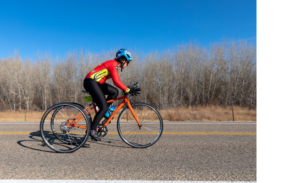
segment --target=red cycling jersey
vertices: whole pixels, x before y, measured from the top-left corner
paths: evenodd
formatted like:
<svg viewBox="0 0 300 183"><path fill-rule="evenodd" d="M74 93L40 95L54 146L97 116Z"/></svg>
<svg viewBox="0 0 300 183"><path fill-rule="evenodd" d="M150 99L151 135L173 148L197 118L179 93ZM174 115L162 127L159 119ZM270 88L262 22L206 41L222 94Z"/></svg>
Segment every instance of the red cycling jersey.
<svg viewBox="0 0 300 183"><path fill-rule="evenodd" d="M85 78L89 78L93 79L101 84L102 84L108 79L112 78L114 84L118 87L124 91L129 92L130 89L123 84L120 79L118 73L118 64L116 60L109 60L99 65L91 71L89 72Z"/></svg>

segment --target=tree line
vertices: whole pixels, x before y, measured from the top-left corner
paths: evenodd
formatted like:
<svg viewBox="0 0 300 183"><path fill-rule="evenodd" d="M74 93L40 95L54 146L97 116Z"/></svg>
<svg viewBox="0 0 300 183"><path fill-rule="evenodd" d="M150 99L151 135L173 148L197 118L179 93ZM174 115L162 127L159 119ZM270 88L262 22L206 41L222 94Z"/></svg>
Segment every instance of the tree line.
<svg viewBox="0 0 300 183"><path fill-rule="evenodd" d="M256 49L254 45L250 44L246 41L222 41L224 42L212 44L208 47L201 46L196 43L192 43L180 45L175 48L158 53L154 52L144 55L136 51L130 50L133 55L133 60L128 67L121 72L119 71L120 78L125 85L131 85L138 81L142 90L140 95L133 97L133 101L137 101L149 103L159 109L166 109L180 107L193 107L203 105L216 105L225 106L238 105L242 107L256 108ZM96 54L89 52L83 55L83 51L67 53L64 59L58 58L53 60L51 56L47 55L37 58L36 61L26 60L22 60L16 52L15 57L0 59L0 110L21 110L25 109L30 110L45 110L56 103L65 102L76 102L84 104L83 97L86 95L81 92L83 89L83 80L89 71L104 61L113 59L117 50L112 50ZM111 79L107 82L113 85ZM123 95L120 90L119 95Z"/></svg>

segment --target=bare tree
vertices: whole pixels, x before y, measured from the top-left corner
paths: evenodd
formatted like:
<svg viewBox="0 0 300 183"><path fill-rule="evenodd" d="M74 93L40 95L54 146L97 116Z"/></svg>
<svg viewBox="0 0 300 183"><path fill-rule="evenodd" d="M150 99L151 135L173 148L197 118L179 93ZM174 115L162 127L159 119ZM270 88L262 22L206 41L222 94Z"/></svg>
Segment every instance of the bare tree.
<svg viewBox="0 0 300 183"><path fill-rule="evenodd" d="M119 73L121 79L125 85L130 85L138 81L140 82L142 89L141 95L132 99L135 101L140 101L149 103L160 109L165 109L173 107L195 106L211 104L211 101L218 101L217 104L225 106L232 105L247 106L253 108L256 106L256 48L245 41L229 41L225 40L221 43L212 44L209 48L199 46L197 43L182 44L171 50L167 50L161 53L153 52L144 55L136 51L132 54L134 59L124 71ZM84 94L81 93L84 78L88 72L98 65L107 60L114 59L117 49L97 54L80 52L68 52L65 58L56 58L54 62L48 54L34 62L30 60L23 61L16 52L14 57L0 60L0 101L6 108L11 110L32 109L40 109L45 110L54 103L65 102L76 102L83 103L83 98ZM111 79L108 83L114 85ZM119 90L120 95L123 93Z"/></svg>

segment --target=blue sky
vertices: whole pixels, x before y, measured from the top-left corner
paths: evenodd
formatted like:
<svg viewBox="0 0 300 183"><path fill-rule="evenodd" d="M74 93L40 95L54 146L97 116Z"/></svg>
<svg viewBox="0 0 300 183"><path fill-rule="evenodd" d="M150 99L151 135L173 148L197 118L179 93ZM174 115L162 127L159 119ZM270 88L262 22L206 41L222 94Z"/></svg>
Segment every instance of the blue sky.
<svg viewBox="0 0 300 183"><path fill-rule="evenodd" d="M164 50L171 49L178 45L192 41L197 41L200 45L207 46L211 43L220 42L224 39L247 39L248 41L256 43L256 0L182 0L171 1L163 0L159 1L155 0L99 1L81 1L75 0L69 1L65 0L61 1L52 0L32 1L28 0L24 1L19 1L12 0L8 1L0 1L0 59L14 55L14 50L18 50L19 54L23 59L30 58L34 60L38 53L43 54L46 52L54 57L59 57L63 58L68 51L78 51L82 48L84 52L100 53L102 51L108 51L113 49L124 48L131 50L136 50L145 54L154 51L160 52Z"/></svg>

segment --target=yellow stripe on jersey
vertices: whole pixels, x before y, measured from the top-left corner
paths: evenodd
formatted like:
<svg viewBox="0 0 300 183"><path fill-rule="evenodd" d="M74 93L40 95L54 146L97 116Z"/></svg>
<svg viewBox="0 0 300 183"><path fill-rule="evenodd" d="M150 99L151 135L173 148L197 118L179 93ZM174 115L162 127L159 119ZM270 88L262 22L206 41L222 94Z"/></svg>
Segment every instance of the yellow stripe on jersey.
<svg viewBox="0 0 300 183"><path fill-rule="evenodd" d="M104 77L110 74L108 70L107 69L103 69L97 72L90 76L92 77L89 78L93 79L98 82Z"/></svg>

